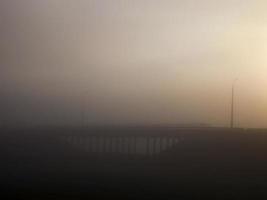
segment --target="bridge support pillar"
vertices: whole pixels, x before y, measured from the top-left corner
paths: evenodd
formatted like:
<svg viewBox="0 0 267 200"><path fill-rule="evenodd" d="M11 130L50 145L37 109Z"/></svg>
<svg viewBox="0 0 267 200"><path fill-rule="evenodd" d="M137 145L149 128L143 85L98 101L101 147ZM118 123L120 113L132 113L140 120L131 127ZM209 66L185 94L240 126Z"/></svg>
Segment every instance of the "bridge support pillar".
<svg viewBox="0 0 267 200"><path fill-rule="evenodd" d="M146 140L146 155L149 156L150 154L150 137L147 137Z"/></svg>

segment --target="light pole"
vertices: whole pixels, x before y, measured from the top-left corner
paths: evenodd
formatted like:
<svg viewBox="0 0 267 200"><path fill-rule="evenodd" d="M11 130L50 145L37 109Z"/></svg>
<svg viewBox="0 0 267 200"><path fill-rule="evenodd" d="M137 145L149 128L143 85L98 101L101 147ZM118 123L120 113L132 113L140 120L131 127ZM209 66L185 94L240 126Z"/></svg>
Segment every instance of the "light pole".
<svg viewBox="0 0 267 200"><path fill-rule="evenodd" d="M235 98L234 100L235 90L235 85L238 79L235 79L232 84L232 91L231 106L231 115L230 124L230 128L234 128L234 104Z"/></svg>

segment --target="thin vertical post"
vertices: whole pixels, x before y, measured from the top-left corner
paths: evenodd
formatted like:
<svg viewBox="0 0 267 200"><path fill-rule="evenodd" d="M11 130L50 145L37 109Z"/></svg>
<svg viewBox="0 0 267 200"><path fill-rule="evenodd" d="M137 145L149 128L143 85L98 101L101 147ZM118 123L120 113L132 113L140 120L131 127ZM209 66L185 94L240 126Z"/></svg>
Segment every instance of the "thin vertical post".
<svg viewBox="0 0 267 200"><path fill-rule="evenodd" d="M232 87L232 91L231 106L231 116L230 127L233 128L234 126L234 84Z"/></svg>
<svg viewBox="0 0 267 200"><path fill-rule="evenodd" d="M234 100L235 102L235 96L234 98L235 94L235 84L238 79L235 79L232 84L232 89L231 104L231 111L230 124L230 128L234 128L234 102L235 104Z"/></svg>

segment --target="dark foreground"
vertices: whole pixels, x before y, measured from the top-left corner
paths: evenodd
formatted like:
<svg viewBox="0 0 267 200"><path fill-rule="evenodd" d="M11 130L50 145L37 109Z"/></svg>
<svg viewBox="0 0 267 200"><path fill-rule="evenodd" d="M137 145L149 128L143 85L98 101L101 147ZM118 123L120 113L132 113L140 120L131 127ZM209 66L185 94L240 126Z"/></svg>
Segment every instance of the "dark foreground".
<svg viewBox="0 0 267 200"><path fill-rule="evenodd" d="M154 155L136 155L132 154L126 155L110 153L89 153L77 148L59 143L57 137L65 134L65 129L53 129L12 130L2 130L0 143L1 169L0 173L1 177L0 183L2 196L6 195L11 199L42 199L46 200L91 199L187 199L267 199L267 130L241 130L215 129L184 131L174 129L168 130L163 128L147 130L139 129L134 131L130 129L119 130L125 134L158 134L162 134L183 135L184 140L173 147L169 149ZM117 134L118 130L113 128L102 130L101 134ZM82 130L82 134L92 134L99 130ZM67 132L81 134L80 130L72 129Z"/></svg>

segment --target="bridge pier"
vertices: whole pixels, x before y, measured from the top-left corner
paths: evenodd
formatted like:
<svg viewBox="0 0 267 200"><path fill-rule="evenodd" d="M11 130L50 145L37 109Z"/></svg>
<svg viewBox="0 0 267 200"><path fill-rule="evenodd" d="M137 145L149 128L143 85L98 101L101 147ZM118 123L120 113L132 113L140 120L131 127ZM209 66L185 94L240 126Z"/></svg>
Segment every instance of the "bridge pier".
<svg viewBox="0 0 267 200"><path fill-rule="evenodd" d="M147 137L146 140L146 155L149 156L150 154L150 137Z"/></svg>
<svg viewBox="0 0 267 200"><path fill-rule="evenodd" d="M152 139L153 143L152 144L152 155L155 155L156 153L157 137L154 136Z"/></svg>
<svg viewBox="0 0 267 200"><path fill-rule="evenodd" d="M163 137L161 135L159 138L159 152L162 152L163 150Z"/></svg>
<svg viewBox="0 0 267 200"><path fill-rule="evenodd" d="M128 146L127 150L127 154L130 155L131 154L131 150L132 144L131 145L132 137L131 136L127 138L127 148Z"/></svg>
<svg viewBox="0 0 267 200"><path fill-rule="evenodd" d="M111 136L109 137L108 146L108 150L111 155L112 153L112 146L113 142L112 144L113 140L113 137Z"/></svg>
<svg viewBox="0 0 267 200"><path fill-rule="evenodd" d="M137 149L137 138L135 135L133 138L133 153L134 155L138 152L136 151Z"/></svg>

